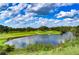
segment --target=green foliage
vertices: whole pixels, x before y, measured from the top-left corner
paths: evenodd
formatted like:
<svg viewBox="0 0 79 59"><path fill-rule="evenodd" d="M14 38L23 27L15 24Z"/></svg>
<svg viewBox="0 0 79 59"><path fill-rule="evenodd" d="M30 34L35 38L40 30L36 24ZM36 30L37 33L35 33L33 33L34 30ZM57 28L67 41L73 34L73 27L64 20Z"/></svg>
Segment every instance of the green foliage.
<svg viewBox="0 0 79 59"><path fill-rule="evenodd" d="M6 32L4 33L12 32L16 32L29 31L37 31L35 30L43 31L54 30L62 32L67 32L71 31L72 32L76 35L79 35L79 31L77 30L79 30L79 26L72 27L70 26L65 26L57 27L53 27L49 28L45 26L42 26L38 28L26 27L28 28L13 28L6 26L0 25L0 32L2 33Z"/></svg>
<svg viewBox="0 0 79 59"><path fill-rule="evenodd" d="M50 44L44 44L40 43L42 44L37 44L29 45L26 49L27 52L32 52L39 51L43 50L41 51L46 51L50 50L54 48L54 46Z"/></svg>
<svg viewBox="0 0 79 59"><path fill-rule="evenodd" d="M45 26L41 26L43 27L38 28L38 30L45 31L49 30L49 28Z"/></svg>
<svg viewBox="0 0 79 59"><path fill-rule="evenodd" d="M6 55L10 52L14 50L14 46L4 45L6 46L0 46L0 55Z"/></svg>
<svg viewBox="0 0 79 59"><path fill-rule="evenodd" d="M30 28L32 27L24 28L13 28L5 26L0 25L0 53L1 55L12 54L79 54L79 26L71 27L67 26L59 27L55 27L49 28L45 26L43 26L39 28ZM61 34L66 32L70 32L69 31L74 33L75 36L76 34L76 39L75 39L71 41L66 41L66 43L63 43L55 47L56 46L52 46L51 44L44 45L46 44L35 44L31 45L26 48L22 49L14 49L14 47L12 46L4 45L4 43L8 38L8 40L11 39L20 37L32 35L43 34Z"/></svg>
<svg viewBox="0 0 79 59"><path fill-rule="evenodd" d="M70 54L75 55L73 54L78 55L79 55L79 37L76 37L75 39L71 41L67 41L64 43L62 43L56 46L52 46L51 44L35 44L31 45L26 48L20 49L15 49L15 50L10 52L9 54L15 54L13 55L18 54L19 56L19 54L23 55L26 54L24 55L28 54L32 54L35 55L33 54L39 55L37 54L42 55L40 54L44 55L48 54L46 55L53 55L51 54L58 55L72 55ZM18 51L18 52L17 53L17 51Z"/></svg>

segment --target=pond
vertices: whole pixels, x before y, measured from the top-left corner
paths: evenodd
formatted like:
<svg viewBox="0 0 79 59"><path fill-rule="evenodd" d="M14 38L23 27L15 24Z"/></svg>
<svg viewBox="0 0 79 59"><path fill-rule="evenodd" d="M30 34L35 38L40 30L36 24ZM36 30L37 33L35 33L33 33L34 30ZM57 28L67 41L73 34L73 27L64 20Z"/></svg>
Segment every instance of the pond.
<svg viewBox="0 0 79 59"><path fill-rule="evenodd" d="M7 42L4 43L7 44L11 46L14 45L15 48L24 48L31 44L36 44L40 43L47 44L57 45L61 43L63 43L67 40L72 40L74 37L73 33L69 32L67 32L65 33L61 35L62 34L58 35L49 35L51 34L45 35L35 35L26 37L18 38L10 40Z"/></svg>

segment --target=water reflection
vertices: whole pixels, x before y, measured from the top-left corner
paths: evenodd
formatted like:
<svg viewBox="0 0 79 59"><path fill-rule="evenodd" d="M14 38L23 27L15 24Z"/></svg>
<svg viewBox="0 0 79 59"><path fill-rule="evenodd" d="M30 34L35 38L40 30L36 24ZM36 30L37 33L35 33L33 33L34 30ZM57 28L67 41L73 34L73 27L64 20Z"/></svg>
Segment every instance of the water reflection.
<svg viewBox="0 0 79 59"><path fill-rule="evenodd" d="M36 44L41 43L48 44L49 43L55 45L62 43L64 43L66 39L67 40L72 40L74 37L73 33L69 32L67 32L61 35L37 35L25 37L14 39L7 42L4 44L13 45L16 47L14 48L22 48L26 47L30 44Z"/></svg>

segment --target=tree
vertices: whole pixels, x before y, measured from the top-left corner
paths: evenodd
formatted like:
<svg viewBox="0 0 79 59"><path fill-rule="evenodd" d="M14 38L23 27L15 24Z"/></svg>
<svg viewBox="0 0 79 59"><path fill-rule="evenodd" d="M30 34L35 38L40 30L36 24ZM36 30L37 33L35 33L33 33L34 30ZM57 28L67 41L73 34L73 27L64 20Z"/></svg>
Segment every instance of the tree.
<svg viewBox="0 0 79 59"><path fill-rule="evenodd" d="M48 27L44 26L43 26L39 28L39 30L44 31L48 30Z"/></svg>
<svg viewBox="0 0 79 59"><path fill-rule="evenodd" d="M28 27L27 27L26 31L32 31L33 29L34 28Z"/></svg>

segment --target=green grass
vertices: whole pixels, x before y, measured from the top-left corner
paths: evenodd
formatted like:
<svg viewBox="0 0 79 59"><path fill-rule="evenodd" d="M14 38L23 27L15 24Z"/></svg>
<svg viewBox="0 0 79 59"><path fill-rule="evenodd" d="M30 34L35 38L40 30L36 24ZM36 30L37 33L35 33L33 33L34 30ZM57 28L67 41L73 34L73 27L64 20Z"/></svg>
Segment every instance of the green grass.
<svg viewBox="0 0 79 59"><path fill-rule="evenodd" d="M25 36L35 35L40 34L60 34L62 32L56 31L52 30L54 31L42 31L36 30L38 31L32 31L26 32L28 31L20 32L14 32L4 33L0 33L0 45L3 45L4 42L9 39L22 37Z"/></svg>
<svg viewBox="0 0 79 59"><path fill-rule="evenodd" d="M12 55L35 55L33 54L38 55L47 55L45 54L50 55L79 55L79 37L77 37L77 38L71 41L68 41L63 44L61 44L57 46L53 46L50 44L47 45L43 44L37 44L31 45L26 48L20 49L15 49L7 53L7 54ZM0 33L0 46L4 47L0 49L0 51L6 50L6 46L4 44L5 41L9 38L9 39L14 38L26 36L40 34L59 34L62 32L56 31L32 31L28 32L24 31L26 32L16 32L4 33ZM17 53L17 51L18 51L18 52Z"/></svg>
<svg viewBox="0 0 79 59"><path fill-rule="evenodd" d="M5 41L7 41L2 39L0 41L0 46L3 46Z"/></svg>
<svg viewBox="0 0 79 59"><path fill-rule="evenodd" d="M53 46L49 44L50 45L38 44L31 45L26 48L20 49L16 49L8 54L13 55L79 55L79 37L76 38L76 39L72 41L68 41L63 44L61 44L57 46ZM18 51L18 52L17 53L17 51Z"/></svg>

